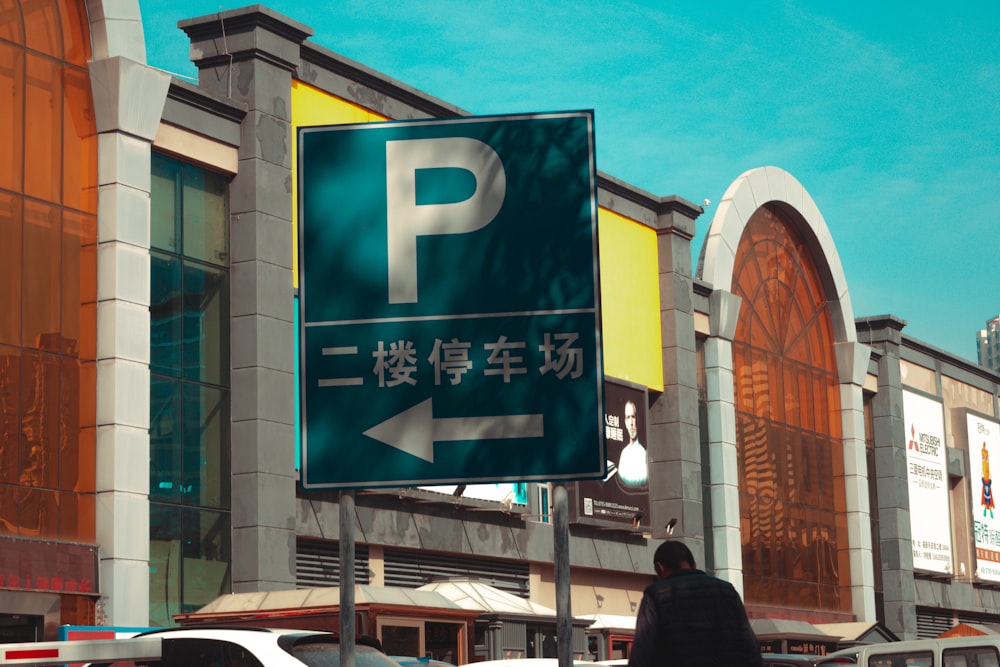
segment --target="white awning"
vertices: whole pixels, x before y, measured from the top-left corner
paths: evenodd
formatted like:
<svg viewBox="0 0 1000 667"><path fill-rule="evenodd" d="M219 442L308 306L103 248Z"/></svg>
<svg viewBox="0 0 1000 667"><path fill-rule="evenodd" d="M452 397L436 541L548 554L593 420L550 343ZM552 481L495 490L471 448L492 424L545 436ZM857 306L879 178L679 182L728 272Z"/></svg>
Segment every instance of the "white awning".
<svg viewBox="0 0 1000 667"><path fill-rule="evenodd" d="M269 610L340 607L340 587L321 587L279 591L237 593L220 596L196 612L202 614L265 611ZM408 588L359 585L355 587L355 604L377 604L449 609L463 608L443 596L434 592Z"/></svg>
<svg viewBox="0 0 1000 667"><path fill-rule="evenodd" d="M618 630L634 632L636 624L636 616L608 614L587 614L576 617L593 621L588 630Z"/></svg>
<svg viewBox="0 0 1000 667"><path fill-rule="evenodd" d="M489 613L540 616L556 618L555 610L500 590L478 580L466 579L454 579L445 581L429 583L416 589L417 591L430 592L438 594L464 609L475 610Z"/></svg>

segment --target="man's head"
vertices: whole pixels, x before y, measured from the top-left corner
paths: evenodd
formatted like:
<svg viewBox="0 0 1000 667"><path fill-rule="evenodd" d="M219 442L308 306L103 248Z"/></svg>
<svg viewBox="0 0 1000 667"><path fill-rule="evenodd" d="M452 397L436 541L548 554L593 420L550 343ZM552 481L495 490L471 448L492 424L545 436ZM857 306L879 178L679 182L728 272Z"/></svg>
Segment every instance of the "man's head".
<svg viewBox="0 0 1000 667"><path fill-rule="evenodd" d="M664 578L677 571L683 569L695 568L696 564L692 552L684 543L676 540L669 540L662 543L657 549L654 555L654 565L658 578Z"/></svg>
<svg viewBox="0 0 1000 667"><path fill-rule="evenodd" d="M630 438L630 443L636 441L638 432L637 425L637 406L632 400L628 400L625 404L624 411L625 426Z"/></svg>

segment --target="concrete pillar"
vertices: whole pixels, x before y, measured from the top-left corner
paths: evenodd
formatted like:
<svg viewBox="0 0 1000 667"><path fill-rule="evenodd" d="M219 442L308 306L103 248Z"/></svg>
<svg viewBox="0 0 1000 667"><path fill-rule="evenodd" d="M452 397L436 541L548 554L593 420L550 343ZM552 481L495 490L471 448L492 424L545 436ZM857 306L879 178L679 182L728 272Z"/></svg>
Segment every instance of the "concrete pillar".
<svg viewBox="0 0 1000 667"><path fill-rule="evenodd" d="M243 121L238 172L230 187L232 370L232 458L233 592L291 589L295 582L295 483L294 330L292 263L292 163L291 93L292 73L299 64L300 45L313 32L307 27L259 5L183 21L179 25L191 38L191 57L199 69L199 87L242 106L248 111Z"/></svg>
<svg viewBox="0 0 1000 667"><path fill-rule="evenodd" d="M677 196L660 199L655 227L657 233L664 393L651 401L649 412L649 467L650 517L653 536L661 539L667 536L669 523L673 520L672 535L683 539L692 550L700 565L704 565L704 526L702 500L702 465L699 434L697 365L696 361L691 244L695 231L695 220L703 210Z"/></svg>
<svg viewBox="0 0 1000 667"><path fill-rule="evenodd" d="M710 296L709 335L704 344L705 354L707 431L709 459L708 464L711 551L715 574L733 584L743 594L742 544L740 527L739 466L736 427L734 368L732 344L736 329L741 303L740 297L721 290L714 290Z"/></svg>
<svg viewBox="0 0 1000 667"><path fill-rule="evenodd" d="M840 392L843 452L844 458L844 481L851 576L852 609L859 621L877 621L874 594L874 572L870 516L869 481L864 418L863 389L872 349L861 343L851 341L836 344Z"/></svg>
<svg viewBox="0 0 1000 667"><path fill-rule="evenodd" d="M98 275L96 513L96 531L100 554L100 572L104 622L109 625L138 626L148 625L149 599L149 495L150 225L150 149L162 115L170 80L169 75L129 59L117 56L91 62L90 69L98 138Z"/></svg>
<svg viewBox="0 0 1000 667"><path fill-rule="evenodd" d="M916 610L916 585L913 573L912 544L906 460L906 441L900 368L901 332L906 322L891 316L876 318L862 318L857 320L858 339L882 353L878 368L878 390L872 402L875 455L875 486L877 497L870 500L872 507L877 507L879 525L885 625L901 639L915 639L917 635Z"/></svg>

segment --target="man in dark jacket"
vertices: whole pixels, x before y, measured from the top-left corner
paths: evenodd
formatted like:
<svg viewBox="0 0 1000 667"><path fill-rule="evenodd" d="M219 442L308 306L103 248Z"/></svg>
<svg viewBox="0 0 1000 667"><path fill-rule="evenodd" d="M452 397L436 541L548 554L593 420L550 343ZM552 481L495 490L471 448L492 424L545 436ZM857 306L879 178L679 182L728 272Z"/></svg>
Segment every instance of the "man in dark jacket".
<svg viewBox="0 0 1000 667"><path fill-rule="evenodd" d="M758 667L763 664L759 644L750 626L744 605L738 593L730 583L697 569L693 555L687 546L678 541L666 541L658 547L653 560L658 579L646 588L639 608L634 639L629 658L629 667Z"/></svg>

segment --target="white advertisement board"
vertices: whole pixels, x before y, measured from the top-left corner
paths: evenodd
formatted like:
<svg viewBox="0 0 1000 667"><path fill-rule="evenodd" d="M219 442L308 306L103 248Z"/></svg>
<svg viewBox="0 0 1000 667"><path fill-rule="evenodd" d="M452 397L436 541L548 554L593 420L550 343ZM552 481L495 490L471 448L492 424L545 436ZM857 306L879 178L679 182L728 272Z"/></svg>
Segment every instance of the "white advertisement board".
<svg viewBox="0 0 1000 667"><path fill-rule="evenodd" d="M967 420L970 466L969 475L974 538L976 550L976 576L980 579L1000 582L1000 517L996 511L993 493L990 460L994 460L994 466L1000 469L1000 424L968 413Z"/></svg>
<svg viewBox="0 0 1000 667"><path fill-rule="evenodd" d="M948 492L947 463L944 434L943 406L940 402L903 390L903 402L907 441L906 450L907 472L910 506L913 563L914 569L949 575L953 572L949 497Z"/></svg>

